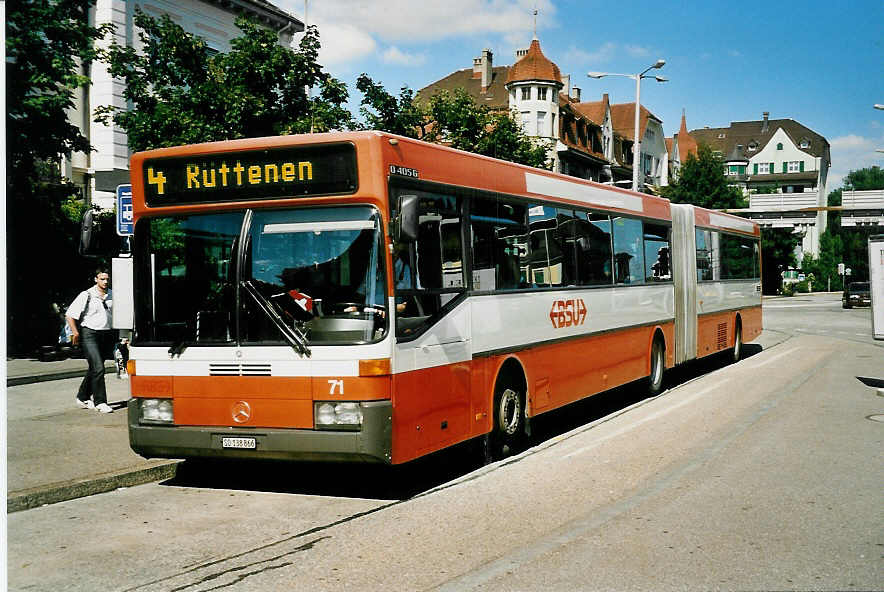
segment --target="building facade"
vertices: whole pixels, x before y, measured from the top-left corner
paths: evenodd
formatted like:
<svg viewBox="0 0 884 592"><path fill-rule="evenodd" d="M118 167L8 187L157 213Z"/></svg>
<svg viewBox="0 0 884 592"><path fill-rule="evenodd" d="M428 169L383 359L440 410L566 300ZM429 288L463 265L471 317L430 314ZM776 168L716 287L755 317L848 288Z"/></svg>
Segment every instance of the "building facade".
<svg viewBox="0 0 884 592"><path fill-rule="evenodd" d="M539 40L535 38L527 49L517 50L513 66L493 66L493 53L486 48L474 61L472 68L457 71L419 90L416 96L417 101L425 101L438 92L462 88L479 104L495 110L511 112L517 117L525 134L538 144L545 146L553 170L565 174L604 183L630 184L632 179L634 120L628 126L618 126L618 120L633 117L635 104L612 105L608 95L604 94L601 101L582 102L580 88L571 85L569 75L563 75L556 64L543 55ZM667 183L669 161L661 121L642 106L641 112L640 133L644 134L641 164L647 163L645 180L654 186Z"/></svg>
<svg viewBox="0 0 884 592"><path fill-rule="evenodd" d="M112 23L115 27L114 33L103 41L104 46L109 46L112 40L122 46L141 48L140 31L134 26L135 7L154 18L167 15L184 29L203 38L213 52L227 52L230 48L230 41L241 34L234 21L241 13L252 17L264 26L277 31L281 45L290 45L294 34L304 30L303 23L272 4L263 0L154 0L148 1L98 0L90 13L91 24ZM112 122L108 125L95 122L93 114L97 107L107 105L123 108L127 106L123 97L124 85L122 81L113 79L104 63L94 62L88 66L85 72L91 79L91 86L80 88L68 118L77 124L81 132L91 143L93 150L90 154L76 153L62 161L62 174L81 188L88 203L93 203L103 208L111 208L115 205L116 186L129 182L128 162L130 153L125 132Z"/></svg>
<svg viewBox="0 0 884 592"><path fill-rule="evenodd" d="M824 137L796 121L789 119L770 120L768 112L764 112L762 121L732 122L728 128L706 128L693 130L689 133L699 143L706 144L725 161L725 173L732 185L740 188L749 199L749 208L742 210L738 214L754 220L763 227L790 228L803 236L800 247L799 260L804 253L817 255L819 251L819 236L826 230L827 176L831 163L829 143Z"/></svg>

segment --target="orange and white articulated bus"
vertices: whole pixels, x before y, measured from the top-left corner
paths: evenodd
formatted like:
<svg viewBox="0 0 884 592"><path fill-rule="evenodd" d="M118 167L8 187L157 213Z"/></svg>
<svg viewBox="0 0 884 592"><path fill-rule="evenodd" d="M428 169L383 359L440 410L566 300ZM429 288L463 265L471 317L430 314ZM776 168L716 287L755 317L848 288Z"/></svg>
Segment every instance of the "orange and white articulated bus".
<svg viewBox="0 0 884 592"><path fill-rule="evenodd" d="M744 342L757 338L762 328L758 225L737 217L380 132L357 132L251 139L169 148L134 154L131 163L135 227L132 263L134 328L130 354L131 396L128 409L131 448L145 457L195 457L365 461L398 464L473 438L501 456L521 444L533 417L634 380L647 379L651 393L660 392L666 368L727 349L738 359ZM126 301L118 281L116 302Z"/></svg>

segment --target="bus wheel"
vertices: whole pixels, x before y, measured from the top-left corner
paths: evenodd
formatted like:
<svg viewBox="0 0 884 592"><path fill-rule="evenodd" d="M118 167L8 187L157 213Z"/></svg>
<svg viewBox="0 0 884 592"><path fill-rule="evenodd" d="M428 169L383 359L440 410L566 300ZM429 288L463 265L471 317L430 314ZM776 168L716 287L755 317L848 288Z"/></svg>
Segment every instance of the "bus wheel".
<svg viewBox="0 0 884 592"><path fill-rule="evenodd" d="M655 396L661 392L663 385L663 380L665 364L665 350L661 339L657 338L653 343L651 353L651 367L650 374L648 378L648 388L650 396Z"/></svg>
<svg viewBox="0 0 884 592"><path fill-rule="evenodd" d="M735 327L735 344L732 353L732 358L733 362L737 362L741 359L742 353L742 333L741 324L738 320Z"/></svg>
<svg viewBox="0 0 884 592"><path fill-rule="evenodd" d="M494 419L493 430L491 436L491 454L496 459L503 458L512 454L516 451L521 443L524 432L525 424L523 397L519 390L504 383L497 391L495 396Z"/></svg>

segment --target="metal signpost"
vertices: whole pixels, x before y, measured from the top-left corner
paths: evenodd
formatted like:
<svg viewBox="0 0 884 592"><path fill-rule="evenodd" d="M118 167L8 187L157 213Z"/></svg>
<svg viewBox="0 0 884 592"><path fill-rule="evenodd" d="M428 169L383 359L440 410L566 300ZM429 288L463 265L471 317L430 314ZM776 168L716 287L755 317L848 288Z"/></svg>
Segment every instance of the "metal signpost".
<svg viewBox="0 0 884 592"><path fill-rule="evenodd" d="M132 189L131 184L122 184L117 187L116 194L116 231L119 236L124 237L133 235L133 218L132 195Z"/></svg>
<svg viewBox="0 0 884 592"><path fill-rule="evenodd" d="M869 275L872 316L872 327L874 339L879 340L884 340L884 235L875 235L868 238L869 259Z"/></svg>

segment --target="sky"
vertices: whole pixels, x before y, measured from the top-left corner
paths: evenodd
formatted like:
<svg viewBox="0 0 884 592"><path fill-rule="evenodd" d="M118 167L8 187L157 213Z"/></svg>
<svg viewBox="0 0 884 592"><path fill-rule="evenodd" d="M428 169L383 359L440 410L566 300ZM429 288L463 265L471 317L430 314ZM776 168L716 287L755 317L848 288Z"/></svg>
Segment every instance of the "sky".
<svg viewBox="0 0 884 592"><path fill-rule="evenodd" d="M545 55L580 88L582 101L597 101L606 92L614 103L635 102L635 80L613 76L597 80L586 77L588 71L636 74L662 58L667 64L657 72L670 80L666 83L643 79L640 102L662 120L667 137L678 131L683 110L689 130L705 127L726 127L733 121L759 121L766 110L772 119L793 119L826 138L831 146L832 163L827 190L840 188L843 177L850 171L884 163L884 120L884 111L874 109L873 104L884 104L884 3L880 0L777 2L720 2L552 0L312 0L274 0L275 4L303 20L307 6L307 23L318 25L322 47L319 60L327 72L349 85L352 111L357 112L361 96L354 83L363 72L397 96L402 85L417 90L457 70L469 68L484 48L492 49L494 65L512 65L516 48L528 48L535 31Z"/></svg>

